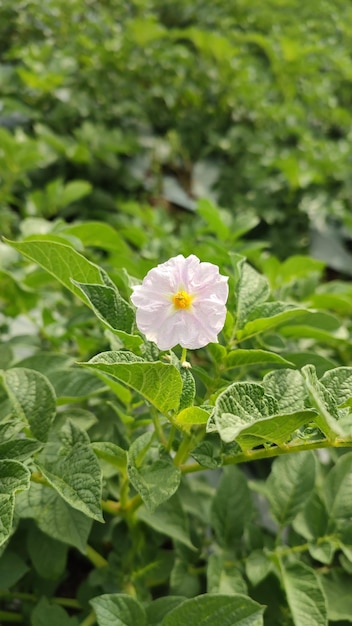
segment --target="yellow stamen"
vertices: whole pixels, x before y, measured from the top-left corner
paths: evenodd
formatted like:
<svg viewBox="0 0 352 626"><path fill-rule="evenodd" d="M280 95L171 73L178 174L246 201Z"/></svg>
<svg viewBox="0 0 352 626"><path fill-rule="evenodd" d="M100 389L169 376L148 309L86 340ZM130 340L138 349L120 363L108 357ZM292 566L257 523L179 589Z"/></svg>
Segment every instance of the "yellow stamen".
<svg viewBox="0 0 352 626"><path fill-rule="evenodd" d="M191 295L185 291L181 290L180 290L172 297L172 301L174 305L177 309L189 309L191 305L194 298L195 297Z"/></svg>

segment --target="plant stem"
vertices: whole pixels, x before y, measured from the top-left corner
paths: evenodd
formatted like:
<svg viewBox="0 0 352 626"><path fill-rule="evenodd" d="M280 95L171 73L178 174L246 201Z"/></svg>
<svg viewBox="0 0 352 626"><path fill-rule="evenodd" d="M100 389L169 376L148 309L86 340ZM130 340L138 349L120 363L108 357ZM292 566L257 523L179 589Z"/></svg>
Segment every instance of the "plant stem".
<svg viewBox="0 0 352 626"><path fill-rule="evenodd" d="M13 598L17 600L30 601L34 603L39 601L39 597L34 594L23 592L0 591L0 598ZM53 603L69 608L80 610L82 607L78 600L74 598L55 597L51 599ZM1 614L0 617L1 620Z"/></svg>
<svg viewBox="0 0 352 626"><path fill-rule="evenodd" d="M179 447L174 458L174 464L177 466L181 466L181 465L188 457L189 450L191 449L193 441L192 437L185 435L182 441L181 442Z"/></svg>
<svg viewBox="0 0 352 626"><path fill-rule="evenodd" d="M176 429L175 425L172 425L170 431L168 440L166 445L166 449L169 453L171 451L174 438L174 437L176 433Z"/></svg>
<svg viewBox="0 0 352 626"><path fill-rule="evenodd" d="M181 365L182 365L188 361L186 361L187 353L187 348L182 348L181 359Z"/></svg>
<svg viewBox="0 0 352 626"><path fill-rule="evenodd" d="M8 611L4 611L0 610L0 618L1 622L3 620L7 622L18 623L24 624L23 623L23 618L22 614L15 613Z"/></svg>
<svg viewBox="0 0 352 626"><path fill-rule="evenodd" d="M96 625L96 617L94 612L91 612L80 624L80 626L93 626L95 623Z"/></svg>
<svg viewBox="0 0 352 626"><path fill-rule="evenodd" d="M121 504L122 503L111 500L107 500L105 501L101 501L101 504L102 510L112 515L116 515L116 516L121 514Z"/></svg>
<svg viewBox="0 0 352 626"><path fill-rule="evenodd" d="M86 554L87 558L91 561L96 568L101 568L107 566L108 563L106 559L100 555L97 551L92 548L91 546L87 545Z"/></svg>
<svg viewBox="0 0 352 626"><path fill-rule="evenodd" d="M153 411L152 416L155 431L159 441L165 446L167 445L167 440L164 432L160 422L159 416L156 411Z"/></svg>
<svg viewBox="0 0 352 626"><path fill-rule="evenodd" d="M290 453L325 448L337 448L352 447L352 440L330 439L303 443L294 443L289 444L284 447L273 446L269 448L263 448L240 453L233 456L227 456L223 457L223 465L237 464L262 459L271 458ZM208 468L197 463L192 463L179 466L181 470L185 474L207 470Z"/></svg>

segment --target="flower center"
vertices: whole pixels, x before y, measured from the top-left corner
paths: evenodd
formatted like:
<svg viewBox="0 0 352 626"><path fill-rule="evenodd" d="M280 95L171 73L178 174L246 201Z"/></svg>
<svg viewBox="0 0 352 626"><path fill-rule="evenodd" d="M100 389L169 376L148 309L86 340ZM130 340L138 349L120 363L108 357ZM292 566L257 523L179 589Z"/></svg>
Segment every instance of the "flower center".
<svg viewBox="0 0 352 626"><path fill-rule="evenodd" d="M194 298L195 297L191 295L185 291L181 290L182 291L178 291L172 298L172 301L176 309L189 309L191 305Z"/></svg>

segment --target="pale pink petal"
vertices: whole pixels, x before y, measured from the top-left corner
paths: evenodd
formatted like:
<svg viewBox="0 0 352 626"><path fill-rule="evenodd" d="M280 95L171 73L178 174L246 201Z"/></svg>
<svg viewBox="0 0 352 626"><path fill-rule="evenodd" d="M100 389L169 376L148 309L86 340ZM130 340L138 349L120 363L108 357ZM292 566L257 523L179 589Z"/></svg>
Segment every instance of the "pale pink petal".
<svg viewBox="0 0 352 626"><path fill-rule="evenodd" d="M161 350L171 349L178 344L185 348L196 349L217 341L217 336L223 327L226 315L226 303L228 295L228 278L220 275L218 267L210 263L201 262L194 254L186 258L182 255L178 255L161 264L149 271L142 284L134 287L131 301L137 307L136 322L139 330L144 333L147 339L156 343ZM190 307L184 310L176 308L173 304L173 297L177 292L184 290L194 298Z"/></svg>

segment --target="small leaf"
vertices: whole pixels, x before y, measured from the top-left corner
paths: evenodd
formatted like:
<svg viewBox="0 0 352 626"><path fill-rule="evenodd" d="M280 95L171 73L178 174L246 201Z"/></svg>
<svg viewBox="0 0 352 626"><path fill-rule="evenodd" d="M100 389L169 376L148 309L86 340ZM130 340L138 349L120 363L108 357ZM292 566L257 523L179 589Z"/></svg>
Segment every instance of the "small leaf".
<svg viewBox="0 0 352 626"><path fill-rule="evenodd" d="M86 550L87 541L92 525L92 520L78 510L74 509L63 500L56 491L45 486L32 483L30 489L26 492L20 493L16 498L16 513L21 517L35 519L38 526L42 531L55 539L67 544L75 547L84 554Z"/></svg>
<svg viewBox="0 0 352 626"><path fill-rule="evenodd" d="M225 626L263 626L263 616L264 608L259 604L248 597L240 594L227 595L215 594L204 594L185 601L169 613L162 622L162 626L207 626L211 624Z"/></svg>
<svg viewBox="0 0 352 626"><path fill-rule="evenodd" d="M89 444L89 437L69 422L61 431L61 442L55 441L48 443L39 457L36 464L50 485L74 508L98 521L103 521L100 503L101 499L102 481L100 466L96 457Z"/></svg>
<svg viewBox="0 0 352 626"><path fill-rule="evenodd" d="M335 438L337 434L343 434L344 430L341 424L337 423L340 417L336 404L332 395L329 391L317 378L315 369L313 365L307 365L302 368L302 373L307 390L313 407L317 409L318 414L315 420L321 431L328 437Z"/></svg>
<svg viewBox="0 0 352 626"><path fill-rule="evenodd" d="M179 427L182 430L189 433L193 425L203 425L205 426L209 418L209 412L197 406L191 406L184 409L175 417L175 425Z"/></svg>
<svg viewBox="0 0 352 626"><path fill-rule="evenodd" d="M327 510L331 519L336 521L349 520L352 516L352 453L347 453L340 457L325 479L324 484L324 499L326 503Z"/></svg>
<svg viewBox="0 0 352 626"><path fill-rule="evenodd" d="M72 281L87 297L92 309L99 319L105 323L111 330L120 330L130 334L135 317L133 308L127 301L122 298L118 290L115 286L110 286L98 284L89 284Z"/></svg>
<svg viewBox="0 0 352 626"><path fill-rule="evenodd" d="M281 526L289 524L304 506L307 499L313 491L315 482L315 458L313 452L302 452L292 455L279 457L274 461L270 475L266 482L266 491L270 504L272 512L275 518Z"/></svg>
<svg viewBox="0 0 352 626"><path fill-rule="evenodd" d="M239 593L243 594L247 594L247 587L241 573L240 566L228 560L222 555L215 553L209 555L207 573L207 593L216 593L230 595Z"/></svg>
<svg viewBox="0 0 352 626"><path fill-rule="evenodd" d="M157 442L153 441L153 433L147 432L134 441L129 449L128 458L128 475L132 484L141 496L149 511L153 511L163 502L169 499L175 492L180 484L181 474L180 469L175 466L170 456Z"/></svg>
<svg viewBox="0 0 352 626"><path fill-rule="evenodd" d="M50 604L46 597L42 597L34 609L31 616L31 625L34 626L51 626L78 626L78 622L76 618L68 615L64 608L55 604Z"/></svg>
<svg viewBox="0 0 352 626"><path fill-rule="evenodd" d="M168 596L160 597L153 601L146 607L148 626L161 626L163 618L172 610L177 606L183 602L186 598L182 596L172 596Z"/></svg>
<svg viewBox="0 0 352 626"><path fill-rule="evenodd" d="M180 399L179 410L180 411L183 409L192 405L195 397L196 389L195 381L190 369L185 367L181 367L180 373L182 380L182 391Z"/></svg>
<svg viewBox="0 0 352 626"><path fill-rule="evenodd" d="M91 372L76 368L61 368L47 375L54 388L58 400L58 404L66 404L69 402L77 402L84 398L87 398L102 392L106 389L106 385Z"/></svg>
<svg viewBox="0 0 352 626"><path fill-rule="evenodd" d="M307 392L305 387L303 378L300 372L290 369L285 369L277 371L273 371L267 374L263 380L263 386L266 394L273 396L277 402L278 411L284 413L292 413L304 410L306 406Z"/></svg>
<svg viewBox="0 0 352 626"><path fill-rule="evenodd" d="M327 609L328 619L334 622L352 622L352 606L351 583L351 577L343 573L334 570L324 573L320 578L327 604Z"/></svg>
<svg viewBox="0 0 352 626"><path fill-rule="evenodd" d="M292 365L292 363L279 355L265 350L257 350L235 349L237 350L230 351L225 358L224 363L225 369L230 369L255 365L262 365L270 363L285 366Z"/></svg>
<svg viewBox="0 0 352 626"><path fill-rule="evenodd" d="M282 578L293 621L296 626L327 626L328 622L326 605L324 596L319 579L315 571L303 563L296 561L281 567Z"/></svg>
<svg viewBox="0 0 352 626"><path fill-rule="evenodd" d="M210 420L214 420L216 427L222 440L226 442L234 441L239 433L245 428L253 423L258 419L277 413L277 403L273 397L269 395L265 395L264 389L259 383L250 383L242 382L240 383L234 383L218 396Z"/></svg>
<svg viewBox="0 0 352 626"><path fill-rule="evenodd" d="M7 549L1 556L0 565L0 590L9 590L28 572L29 568L25 561L16 553Z"/></svg>
<svg viewBox="0 0 352 626"><path fill-rule="evenodd" d="M35 437L41 441L47 441L49 431L56 413L56 401L54 389L46 377L37 371L24 368L13 368L3 373L4 384L14 410L18 418L29 424L31 431Z"/></svg>
<svg viewBox="0 0 352 626"><path fill-rule="evenodd" d="M127 466L127 452L115 444L111 442L93 442L91 446L98 458L99 458L109 463L120 470L124 471Z"/></svg>
<svg viewBox="0 0 352 626"><path fill-rule="evenodd" d="M260 274L242 259L238 264L241 271L236 290L237 300L237 326L240 330L244 327L252 310L262 302L264 302L268 299L270 292L269 285L266 278Z"/></svg>
<svg viewBox="0 0 352 626"><path fill-rule="evenodd" d="M182 507L182 502L176 493L167 501L161 504L154 512L150 512L147 508L143 506L138 509L137 517L143 521L149 526L158 532L163 534L186 546L192 550L196 550L190 539L190 531L188 519Z"/></svg>
<svg viewBox="0 0 352 626"><path fill-rule="evenodd" d="M66 566L67 556L67 546L44 533L34 525L32 525L27 536L27 543L28 553L35 569L41 577L50 580L56 580L64 574Z"/></svg>
<svg viewBox="0 0 352 626"><path fill-rule="evenodd" d="M238 341L242 341L247 338L251 337L277 327L288 321L299 317L307 313L307 309L301 308L294 305L280 302L270 302L256 308L251 312L250 316L253 320L250 319L244 326L244 327L237 331L237 337Z"/></svg>
<svg viewBox="0 0 352 626"><path fill-rule="evenodd" d="M137 391L160 411L166 413L170 410L178 408L179 403L182 390L182 381L181 376L177 369L172 365L159 362L147 362L127 351L113 351L111 352L104 352L94 357L87 363L82 363L84 366L101 371L105 372L125 383Z"/></svg>
<svg viewBox="0 0 352 626"><path fill-rule="evenodd" d="M303 410L292 413L284 413L257 420L252 424L247 427L242 428L241 432L236 436L236 441L243 451L248 450L261 444L272 443L280 446L289 442L291 437L298 429L314 420L317 414L316 411L308 410Z"/></svg>
<svg viewBox="0 0 352 626"><path fill-rule="evenodd" d="M19 491L27 490L29 488L30 480L30 471L25 465L15 460L0 460L0 494L13 494Z"/></svg>
<svg viewBox="0 0 352 626"><path fill-rule="evenodd" d="M14 509L14 498L13 494L0 494L0 546L3 545L10 535L12 528L12 524Z"/></svg>
<svg viewBox="0 0 352 626"><path fill-rule="evenodd" d="M97 617L98 626L147 626L147 619L145 610L142 604L132 597L124 594L103 594L91 600L90 600Z"/></svg>
<svg viewBox="0 0 352 626"><path fill-rule="evenodd" d="M338 405L342 405L352 398L352 367L338 367L330 370L324 374L320 381L328 390Z"/></svg>
<svg viewBox="0 0 352 626"><path fill-rule="evenodd" d="M246 524L250 521L253 510L252 500L245 475L236 467L227 467L218 486L212 503L211 516L212 523L217 541L222 548L230 550L236 550L242 536Z"/></svg>

